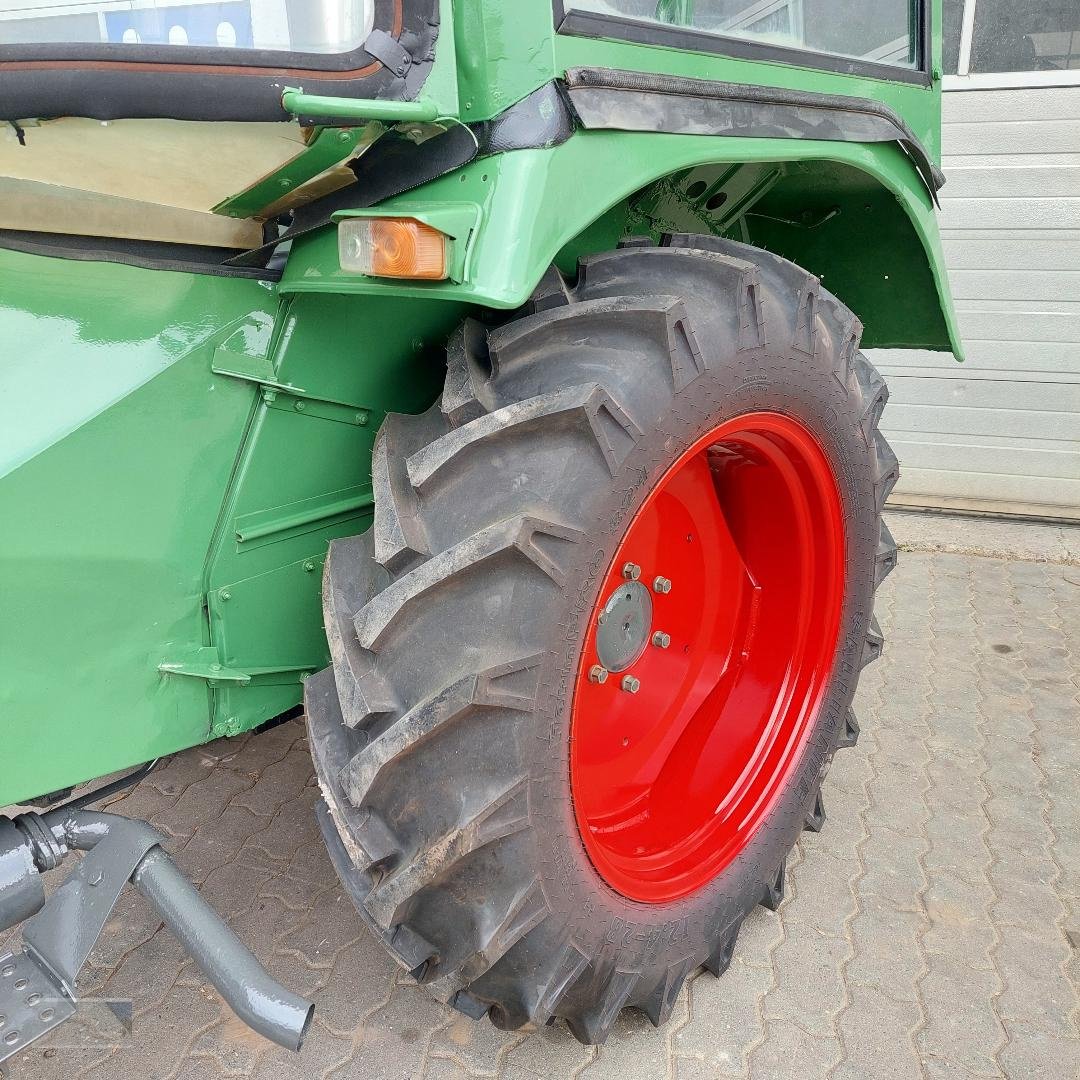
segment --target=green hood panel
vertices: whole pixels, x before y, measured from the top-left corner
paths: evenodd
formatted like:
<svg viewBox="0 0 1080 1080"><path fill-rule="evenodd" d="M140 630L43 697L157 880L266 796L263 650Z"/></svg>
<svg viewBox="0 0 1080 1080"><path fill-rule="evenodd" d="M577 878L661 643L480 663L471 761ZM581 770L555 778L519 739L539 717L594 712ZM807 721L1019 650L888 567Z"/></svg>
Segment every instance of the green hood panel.
<svg viewBox="0 0 1080 1080"><path fill-rule="evenodd" d="M101 262L68 261L0 249L0 339L6 343L5 360L0 369L0 387L6 415L0 427L0 477L11 472L176 363L253 310L273 312L277 300L271 287L256 281L153 271Z"/></svg>
<svg viewBox="0 0 1080 1080"><path fill-rule="evenodd" d="M0 805L112 771L206 738L208 689L194 679L163 679L155 668L175 644L203 641L202 580L206 554L253 404L250 385L210 373L213 351L233 325L255 312L273 313L278 301L271 289L251 280L212 278L0 251L0 335L7 345L0 375L5 415L0 425L0 589L4 617L0 625L0 705L5 749L0 757Z"/></svg>

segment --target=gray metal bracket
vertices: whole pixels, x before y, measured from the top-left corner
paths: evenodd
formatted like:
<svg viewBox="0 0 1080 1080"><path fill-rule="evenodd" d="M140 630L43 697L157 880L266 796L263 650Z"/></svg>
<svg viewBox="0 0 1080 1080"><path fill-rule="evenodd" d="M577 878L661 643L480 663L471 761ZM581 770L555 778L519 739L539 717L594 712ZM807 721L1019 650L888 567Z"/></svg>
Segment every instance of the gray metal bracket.
<svg viewBox="0 0 1080 1080"><path fill-rule="evenodd" d="M27 920L22 931L27 953L56 979L68 997L76 1001L76 980L78 973L96 942L126 883L149 850L166 839L146 823L131 819L121 819L123 826L114 826L98 844L86 853L82 860L36 915Z"/></svg>
<svg viewBox="0 0 1080 1080"><path fill-rule="evenodd" d="M165 838L146 823L135 820L120 819L91 850L38 912L26 921L23 928L25 951L0 956L0 1063L75 1014L77 1002L76 978L93 948L124 887L148 851L162 843Z"/></svg>
<svg viewBox="0 0 1080 1080"><path fill-rule="evenodd" d="M0 1062L22 1050L28 1045L71 1017L76 1011L75 1002L67 997L59 983L30 956L21 951L0 955Z"/></svg>
<svg viewBox="0 0 1080 1080"><path fill-rule="evenodd" d="M0 1063L75 1013L77 976L98 938L125 884L130 880L155 909L193 959L241 1019L260 1034L295 1051L300 1049L315 1007L276 982L172 862L163 849L164 837L144 821L66 806L42 816L32 813L0 821L14 827L0 829L0 881L9 895L6 905L0 903L0 930L16 925L27 909L41 903L44 894L36 885L38 873L54 869L71 849L87 852L78 866L41 908L23 924L25 951L0 955ZM23 856L28 846L33 856L29 864Z"/></svg>

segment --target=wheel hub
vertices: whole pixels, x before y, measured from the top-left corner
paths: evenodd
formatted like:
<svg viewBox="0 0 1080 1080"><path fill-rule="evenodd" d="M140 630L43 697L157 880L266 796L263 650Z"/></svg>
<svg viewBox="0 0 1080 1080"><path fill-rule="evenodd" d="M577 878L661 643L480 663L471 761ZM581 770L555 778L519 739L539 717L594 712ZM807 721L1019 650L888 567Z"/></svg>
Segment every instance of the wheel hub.
<svg viewBox="0 0 1080 1080"><path fill-rule="evenodd" d="M673 463L634 515L599 587L579 664L571 724L571 783L579 831L595 867L608 884L630 899L658 903L682 897L704 886L743 850L767 817L801 758L830 682L843 601L845 541L839 494L830 464L817 441L801 423L779 413L762 412L740 416L715 428Z"/></svg>
<svg viewBox="0 0 1080 1080"><path fill-rule="evenodd" d="M653 610L652 599L648 589L638 581L625 581L610 594L597 619L596 640L596 656L602 666L612 672L623 672L638 659L647 647L651 634Z"/></svg>

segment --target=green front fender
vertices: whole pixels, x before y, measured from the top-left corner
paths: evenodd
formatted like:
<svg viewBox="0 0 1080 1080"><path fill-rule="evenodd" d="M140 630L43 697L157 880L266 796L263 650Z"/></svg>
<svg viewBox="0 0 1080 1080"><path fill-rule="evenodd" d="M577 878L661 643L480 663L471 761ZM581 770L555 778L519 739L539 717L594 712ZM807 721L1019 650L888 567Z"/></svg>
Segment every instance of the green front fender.
<svg viewBox="0 0 1080 1080"><path fill-rule="evenodd" d="M463 281L432 284L384 283L345 273L338 266L336 230L331 227L296 242L281 287L283 293L326 292L353 294L440 297L508 310L521 305L560 252L611 246L625 230L627 200L652 184L704 165L787 163L797 171L776 196L797 207L827 205L833 187L843 187L844 208L819 227L803 228L773 214L750 219L749 241L775 250L820 276L863 320L865 346L924 348L962 353L932 199L910 160L897 144L860 144L798 140L730 138L588 130L557 147L519 151L479 160L415 191L380 204L377 212L409 213L469 203L479 207L479 225L471 237Z"/></svg>

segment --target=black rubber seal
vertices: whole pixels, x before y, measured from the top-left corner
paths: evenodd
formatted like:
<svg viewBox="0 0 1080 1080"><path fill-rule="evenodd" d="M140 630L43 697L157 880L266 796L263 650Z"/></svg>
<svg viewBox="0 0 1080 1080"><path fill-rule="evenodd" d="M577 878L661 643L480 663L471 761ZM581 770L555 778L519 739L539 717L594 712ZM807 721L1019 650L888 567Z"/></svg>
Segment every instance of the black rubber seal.
<svg viewBox="0 0 1080 1080"><path fill-rule="evenodd" d="M608 129L758 138L785 138L851 142L898 142L912 160L935 201L945 179L919 139L896 112L880 101L841 95L826 95L766 86L719 82L612 69L576 68L566 72L567 94L580 122L587 129Z"/></svg>
<svg viewBox="0 0 1080 1080"><path fill-rule="evenodd" d="M35 255L81 261L114 263L150 269L226 277L248 278L267 281L278 281L282 274L282 268L262 265L234 266L226 264L225 260L242 253L232 249L107 237L80 236L0 229L0 248Z"/></svg>
<svg viewBox="0 0 1080 1080"><path fill-rule="evenodd" d="M560 83L551 81L490 120L469 125L479 141L481 155L490 155L514 150L548 148L562 144L574 133L576 126L574 116Z"/></svg>
<svg viewBox="0 0 1080 1080"><path fill-rule="evenodd" d="M284 86L300 85L306 93L339 97L411 101L418 95L432 67L439 27L438 0L375 0L376 52L384 52L386 35L397 41L411 61L390 67L364 47L342 54L291 53L274 50L245 50L210 47L75 43L0 45L0 120L76 116L96 119L155 118L204 121L279 121L291 119L280 104Z"/></svg>

